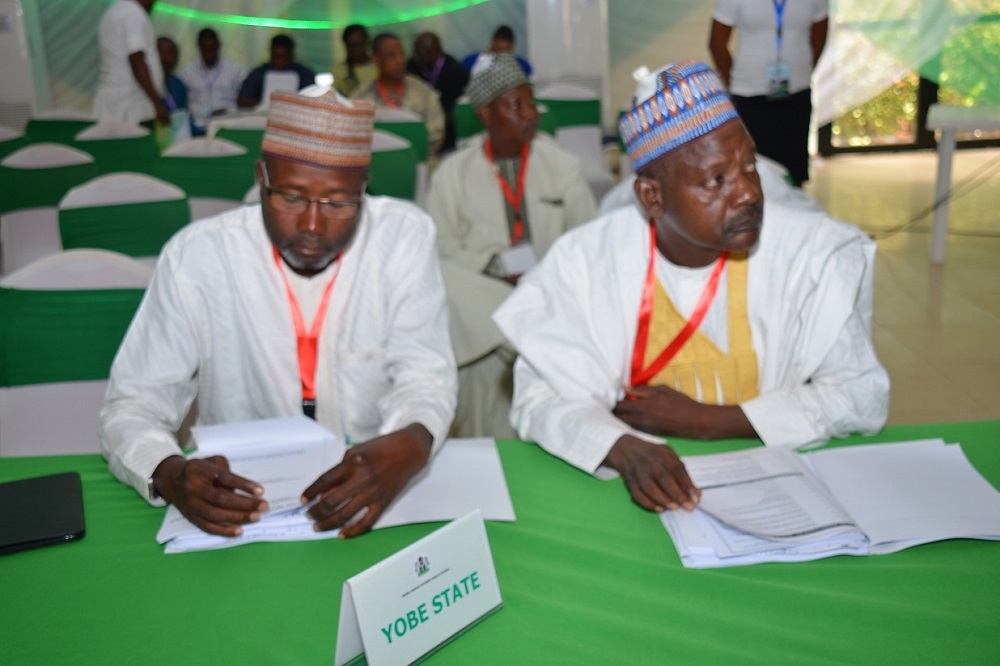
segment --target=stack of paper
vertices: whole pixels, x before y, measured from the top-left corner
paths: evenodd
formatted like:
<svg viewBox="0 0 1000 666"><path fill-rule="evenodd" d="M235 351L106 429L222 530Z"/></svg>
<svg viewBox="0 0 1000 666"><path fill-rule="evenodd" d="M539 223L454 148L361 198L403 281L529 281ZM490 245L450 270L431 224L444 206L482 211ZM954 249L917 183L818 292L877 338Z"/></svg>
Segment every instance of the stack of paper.
<svg viewBox="0 0 1000 666"><path fill-rule="evenodd" d="M342 460L345 450L343 442L314 421L303 416L246 423L199 427L192 430L199 450L191 457L226 456L233 472L260 483L271 508L258 523L244 525L242 536L233 538L206 534L187 520L173 505L169 508L156 538L159 543L165 543L167 553L223 548L259 541L294 541L336 537L340 531L315 532L307 507L300 504L301 493L321 474ZM418 474L375 524L374 529L412 523L452 520L480 508L485 519L513 521L515 516L495 443L491 438L447 441L428 466Z"/></svg>
<svg viewBox="0 0 1000 666"><path fill-rule="evenodd" d="M957 538L1000 540L1000 494L973 468L958 445L946 445L941 439L905 443L842 447L800 455L783 448L758 448L722 454L684 457L684 462L691 477L703 494L697 511L666 511L660 516L685 566L695 568L731 566L773 561L806 561L840 554L861 555L890 553L922 543Z"/></svg>

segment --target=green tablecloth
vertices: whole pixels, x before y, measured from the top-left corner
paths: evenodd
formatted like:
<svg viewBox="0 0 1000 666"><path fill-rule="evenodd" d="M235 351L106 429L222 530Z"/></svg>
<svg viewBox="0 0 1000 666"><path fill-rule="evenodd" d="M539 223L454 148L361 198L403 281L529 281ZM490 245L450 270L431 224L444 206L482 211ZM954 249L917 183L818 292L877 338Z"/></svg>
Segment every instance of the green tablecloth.
<svg viewBox="0 0 1000 666"><path fill-rule="evenodd" d="M603 482L584 475L529 444L501 441L500 451L518 521L487 524L505 608L430 658L433 664L487 664L670 663L721 664L996 663L1000 644L1000 543L956 540L925 545L891 555L710 570L684 570L659 519L631 504L619 480ZM348 577L435 529L439 523L381 530L356 540L249 545L226 551L165 555L153 539L164 510L148 508L130 489L113 482L97 455L48 458L0 459L0 480L75 469L83 475L88 534L81 542L0 557L0 662L12 664L70 663L175 664L332 664L342 583ZM971 462L996 485L1000 480L1000 421L983 423L891 428L875 439L854 438L847 442L890 441L935 436L962 442ZM745 446L747 442L679 443L681 453L713 452Z"/></svg>

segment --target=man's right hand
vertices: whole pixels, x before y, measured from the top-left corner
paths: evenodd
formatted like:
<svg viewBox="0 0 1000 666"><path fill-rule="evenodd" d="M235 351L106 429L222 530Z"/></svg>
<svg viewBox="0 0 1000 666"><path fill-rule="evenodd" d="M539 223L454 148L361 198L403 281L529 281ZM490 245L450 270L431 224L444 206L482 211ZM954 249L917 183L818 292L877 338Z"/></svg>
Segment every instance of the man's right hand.
<svg viewBox="0 0 1000 666"><path fill-rule="evenodd" d="M700 499L701 493L690 479L682 462L670 446L654 444L630 435L625 435L617 440L602 464L616 470L621 474L634 501L644 508L659 513L667 509L674 510L680 507L692 511Z"/></svg>
<svg viewBox="0 0 1000 666"><path fill-rule="evenodd" d="M178 455L163 460L153 473L153 482L158 493L168 502L176 506L187 519L207 533L230 537L239 536L242 532L241 524L259 521L261 513L268 510L268 503L262 499L263 486L230 472L228 462L224 456L214 456L202 459L187 459Z"/></svg>
<svg viewBox="0 0 1000 666"><path fill-rule="evenodd" d="M158 123L162 126L167 127L171 127L171 117L169 109L161 101L157 101L155 105L156 118Z"/></svg>

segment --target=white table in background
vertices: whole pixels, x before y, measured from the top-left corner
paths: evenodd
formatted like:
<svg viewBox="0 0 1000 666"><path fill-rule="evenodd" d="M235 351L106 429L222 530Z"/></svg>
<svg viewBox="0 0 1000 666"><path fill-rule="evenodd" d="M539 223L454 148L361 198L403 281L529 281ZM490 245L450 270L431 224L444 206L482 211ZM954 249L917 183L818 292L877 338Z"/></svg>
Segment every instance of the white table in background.
<svg viewBox="0 0 1000 666"><path fill-rule="evenodd" d="M938 164L935 192L935 201L942 203L935 209L932 229L931 262L935 264L944 264L949 208L949 197L951 186L953 157L957 142L956 137L958 131L989 130L1000 129L1000 106L961 107L933 104L930 108L926 124L928 130L939 130L941 134L937 144Z"/></svg>

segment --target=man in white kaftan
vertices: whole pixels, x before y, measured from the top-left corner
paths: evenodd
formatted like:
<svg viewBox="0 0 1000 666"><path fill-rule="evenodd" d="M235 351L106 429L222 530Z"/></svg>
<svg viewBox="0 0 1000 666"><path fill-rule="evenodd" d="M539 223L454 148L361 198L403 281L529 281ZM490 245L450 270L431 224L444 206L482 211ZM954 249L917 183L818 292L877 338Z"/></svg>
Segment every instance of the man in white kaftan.
<svg viewBox="0 0 1000 666"><path fill-rule="evenodd" d="M170 501L204 530L232 536L260 510L258 485L216 468L205 471L204 478L234 491L227 506L197 506L183 495L202 491L200 486L178 491L195 460L184 462L174 434L195 402L200 424L247 421L305 413L352 444L344 460L306 490L307 499L324 498L311 511L319 529L350 525L341 533L348 537L365 530L443 443L454 413L456 374L447 331L444 291L435 251L433 222L410 202L363 195L375 108L326 95L316 98L276 92L263 145L264 161L257 166L262 202L195 223L178 233L164 248L151 284L114 362L101 427L102 447L112 472L154 505ZM304 369L302 337L316 328L315 319L321 327L315 339L315 365L310 377Z"/></svg>
<svg viewBox="0 0 1000 666"><path fill-rule="evenodd" d="M486 133L472 140L469 146L444 160L435 172L428 195L427 208L438 228L438 247L448 296L451 334L459 369L460 387L454 434L461 436L514 437L507 418L511 389L511 366L514 355L490 317L508 295L519 276L496 274L492 262L516 245L529 245L535 258L542 258L560 235L594 217L596 209L592 193L582 175L579 161L546 135L537 132L538 117L531 88L513 57L507 54L482 73L475 74L468 90L487 127ZM519 210L515 211L507 196L516 196L519 181L524 183ZM523 224L520 237L515 234L514 220ZM522 176L522 152L526 155L527 165ZM491 156L486 156L486 142L490 142ZM503 178L507 191L497 181Z"/></svg>
<svg viewBox="0 0 1000 666"><path fill-rule="evenodd" d="M888 403L888 377L876 358L871 340L872 298L875 246L860 230L819 213L766 204L759 243L749 256L747 306L759 367L759 396L740 405L764 444L795 447L814 446L855 431L871 433L883 427ZM522 438L534 442L589 473L596 471L617 439L626 434L649 438L611 413L629 384L629 371L649 250L648 221L637 206L622 208L570 233L556 243L537 270L525 278L494 318L520 354L515 370L517 389L511 416ZM720 291L711 310L726 313L725 294Z"/></svg>
<svg viewBox="0 0 1000 666"><path fill-rule="evenodd" d="M637 177L634 188L637 203L612 212L562 237L493 317L518 352L512 420L521 435L589 473L605 468L621 473L633 500L648 510L693 509L701 497L676 454L661 437L702 438L757 437L767 446L808 447L854 432L874 433L885 424L890 380L875 355L871 339L874 244L857 229L833 220L820 210L764 200L754 146L715 73L703 63L688 61L667 66L639 82L631 111L620 122Z"/></svg>

